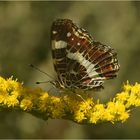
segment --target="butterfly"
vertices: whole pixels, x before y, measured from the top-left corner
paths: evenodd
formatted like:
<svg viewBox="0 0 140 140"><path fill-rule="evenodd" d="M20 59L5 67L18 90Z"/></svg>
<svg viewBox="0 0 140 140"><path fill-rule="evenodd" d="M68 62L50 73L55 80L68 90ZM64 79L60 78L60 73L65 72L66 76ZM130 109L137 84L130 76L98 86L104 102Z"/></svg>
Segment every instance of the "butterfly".
<svg viewBox="0 0 140 140"><path fill-rule="evenodd" d="M52 23L51 32L51 41L52 53L54 68L56 72L57 76L57 78L53 83L56 87L64 89L82 89L87 90L91 89L102 88L105 80L115 78L120 68L117 57L117 53L110 47L99 42L95 41L89 33L84 29L77 26L72 20L68 19L57 19Z"/></svg>

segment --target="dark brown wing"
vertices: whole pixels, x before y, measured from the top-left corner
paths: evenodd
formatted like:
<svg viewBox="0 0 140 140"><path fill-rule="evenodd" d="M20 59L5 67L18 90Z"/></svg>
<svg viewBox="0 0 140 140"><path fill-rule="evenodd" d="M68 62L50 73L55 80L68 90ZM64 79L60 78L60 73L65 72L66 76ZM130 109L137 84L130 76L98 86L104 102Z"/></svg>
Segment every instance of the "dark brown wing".
<svg viewBox="0 0 140 140"><path fill-rule="evenodd" d="M57 73L59 82L65 87L63 88L76 88L89 89L98 87L102 86L103 83L105 79L110 79L116 77L119 66L116 54L116 52L108 46L102 44L98 42L93 41L93 39L85 30L78 27L70 20L68 19L59 19L54 22L53 23L51 31L52 50L54 62L54 66Z"/></svg>

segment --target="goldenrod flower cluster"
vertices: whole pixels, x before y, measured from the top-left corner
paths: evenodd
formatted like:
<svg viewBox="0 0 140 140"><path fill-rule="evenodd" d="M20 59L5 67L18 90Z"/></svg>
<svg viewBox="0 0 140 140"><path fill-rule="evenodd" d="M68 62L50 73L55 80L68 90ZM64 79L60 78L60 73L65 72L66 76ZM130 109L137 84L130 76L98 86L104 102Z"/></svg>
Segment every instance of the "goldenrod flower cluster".
<svg viewBox="0 0 140 140"><path fill-rule="evenodd" d="M18 82L17 80L13 80L13 78L5 79L1 77L0 78L0 105L1 111L5 109L9 110L9 111L13 110L26 112L31 113L31 114L43 119L46 120L50 118L55 119L68 119L73 121L77 123L86 124L95 124L105 122L109 122L113 123L118 122L124 122L129 118L131 109L135 107L136 107L140 106L140 84L136 83L132 85L127 82L127 84L124 84L123 89L120 93L116 93L115 97L108 102L104 104L99 101L100 100L95 101L91 95L90 96L86 93L83 91L78 90L74 92L70 91L64 91L63 90L64 94L59 96L54 96L50 95L46 92L43 90L39 88L25 88L22 83Z"/></svg>

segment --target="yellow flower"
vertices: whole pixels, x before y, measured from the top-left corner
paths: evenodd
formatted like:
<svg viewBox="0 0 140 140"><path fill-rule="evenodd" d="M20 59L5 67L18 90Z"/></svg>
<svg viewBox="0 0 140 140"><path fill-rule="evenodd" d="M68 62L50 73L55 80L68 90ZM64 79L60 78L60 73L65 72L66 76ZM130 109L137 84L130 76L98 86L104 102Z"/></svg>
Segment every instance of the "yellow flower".
<svg viewBox="0 0 140 140"><path fill-rule="evenodd" d="M127 92L120 92L122 93L117 93L116 95L116 99L123 102L127 100L129 97L129 93Z"/></svg>
<svg viewBox="0 0 140 140"><path fill-rule="evenodd" d="M107 111L108 109L110 113L115 114L122 114L120 113L125 112L125 105L119 102L109 102L107 105Z"/></svg>
<svg viewBox="0 0 140 140"><path fill-rule="evenodd" d="M131 106L135 105L135 102L137 98L134 94L130 94L129 98L126 105L127 109L130 105Z"/></svg>
<svg viewBox="0 0 140 140"><path fill-rule="evenodd" d="M109 121L113 123L114 123L114 119L115 117L109 110L105 109L103 116L103 119L101 119L105 121Z"/></svg>
<svg viewBox="0 0 140 140"><path fill-rule="evenodd" d="M90 117L89 122L91 123L95 123L95 125L98 121L102 120L102 119L104 116L105 109L103 104L98 104L100 103L97 104L93 107L91 112L90 113Z"/></svg>
<svg viewBox="0 0 140 140"><path fill-rule="evenodd" d="M49 113L50 113L52 118L62 118L62 116L66 115L64 114L64 110L63 106L64 108L62 101L61 103L61 98L60 98L53 96L51 97L49 97L48 101L46 105L47 105L47 109Z"/></svg>
<svg viewBox="0 0 140 140"><path fill-rule="evenodd" d="M40 96L38 104L39 108L39 109L41 112L45 112L47 109L47 100L49 96L47 93L45 93L41 96Z"/></svg>
<svg viewBox="0 0 140 140"><path fill-rule="evenodd" d="M120 119L118 120L122 120L120 121L125 122L129 117L129 113L127 112L122 112L120 115Z"/></svg>
<svg viewBox="0 0 140 140"><path fill-rule="evenodd" d="M0 94L0 104L4 103L4 102L8 95L7 92L3 91L1 91Z"/></svg>
<svg viewBox="0 0 140 140"><path fill-rule="evenodd" d="M132 85L131 92L132 93L138 96L139 98L140 96L140 84L136 83L135 84L133 87Z"/></svg>
<svg viewBox="0 0 140 140"><path fill-rule="evenodd" d="M32 109L33 105L32 101L29 99L23 99L20 104L20 108L24 110L25 112L25 110L30 111Z"/></svg>
<svg viewBox="0 0 140 140"><path fill-rule="evenodd" d="M123 87L125 91L129 92L132 88L132 87L129 83L129 81L127 81L126 85L125 83Z"/></svg>
<svg viewBox="0 0 140 140"><path fill-rule="evenodd" d="M111 99L106 103L100 103L100 100L94 101L93 98L86 93L82 90L78 90L72 91L68 90L62 91L64 92L64 96L54 96L50 95L46 92L40 88L27 88L23 87L23 84L18 82L17 80L13 80L13 78L5 79L1 77L0 78L0 108L3 109L8 109L17 110L30 113L44 119L52 118L53 119L57 118L58 119L68 119L73 121L79 123L95 124L108 121L112 123L119 122L124 122L129 118L131 109L135 107L136 107L140 106L140 84L136 83L133 85L129 84L129 82L123 86L123 90L119 93L117 93L115 97Z"/></svg>
<svg viewBox="0 0 140 140"><path fill-rule="evenodd" d="M136 107L140 106L140 99L135 99L135 105Z"/></svg>
<svg viewBox="0 0 140 140"><path fill-rule="evenodd" d="M18 105L19 103L19 102L16 95L12 94L14 95L8 95L8 93L7 92L3 92L1 93L0 94L0 103L4 103L2 104L5 105L9 107L13 107Z"/></svg>
<svg viewBox="0 0 140 140"><path fill-rule="evenodd" d="M74 117L77 122L80 122L86 119L87 119L87 115L89 110L91 109L92 103L90 99L84 101L82 101L76 106L78 107L73 110L74 114Z"/></svg>
<svg viewBox="0 0 140 140"><path fill-rule="evenodd" d="M8 97L7 97L4 102L4 104L8 106L9 107L14 107L18 105L19 103L18 99L13 95Z"/></svg>

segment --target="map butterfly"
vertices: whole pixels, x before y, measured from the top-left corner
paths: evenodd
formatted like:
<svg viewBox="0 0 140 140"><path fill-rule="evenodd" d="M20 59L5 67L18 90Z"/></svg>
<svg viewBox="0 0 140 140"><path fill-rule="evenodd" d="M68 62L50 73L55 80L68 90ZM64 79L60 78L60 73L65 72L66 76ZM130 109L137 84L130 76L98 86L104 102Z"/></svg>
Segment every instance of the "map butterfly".
<svg viewBox="0 0 140 140"><path fill-rule="evenodd" d="M117 76L117 73L120 67L118 63L117 54L112 48L94 40L88 32L82 28L80 28L69 19L57 19L57 20L53 22L51 29L51 38L52 54L54 63L54 67L57 74L57 80L52 83L57 87L63 89L67 88L68 89L78 89L78 88L87 90L101 88L105 80L110 79L111 79Z"/></svg>

